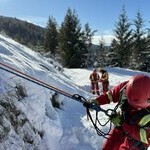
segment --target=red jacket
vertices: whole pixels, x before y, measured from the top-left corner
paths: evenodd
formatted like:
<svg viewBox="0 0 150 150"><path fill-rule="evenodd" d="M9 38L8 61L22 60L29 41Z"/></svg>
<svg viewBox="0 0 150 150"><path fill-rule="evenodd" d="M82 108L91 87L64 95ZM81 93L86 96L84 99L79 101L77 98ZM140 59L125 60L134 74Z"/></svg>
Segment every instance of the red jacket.
<svg viewBox="0 0 150 150"><path fill-rule="evenodd" d="M141 141L147 145L150 145L150 124L149 127L142 127L141 123L145 121L146 119L146 123L149 124L150 122L150 112L148 115L138 119L135 124L131 124L129 123L132 118L135 114L139 112L140 111L130 106L128 106L125 111L128 113L127 119L123 122L122 127L125 132L133 138L138 140ZM125 87L128 82L129 81L126 81L116 86L105 94L101 95L100 96L96 98L100 105L107 104L109 104L111 102L115 102L113 103L119 102L120 98L120 92L123 87Z"/></svg>

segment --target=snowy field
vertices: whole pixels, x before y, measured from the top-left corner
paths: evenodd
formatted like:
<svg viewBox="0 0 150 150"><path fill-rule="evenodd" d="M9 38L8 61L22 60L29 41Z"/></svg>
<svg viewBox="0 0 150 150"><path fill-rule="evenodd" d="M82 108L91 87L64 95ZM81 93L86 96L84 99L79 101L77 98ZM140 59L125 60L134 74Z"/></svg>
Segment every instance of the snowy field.
<svg viewBox="0 0 150 150"><path fill-rule="evenodd" d="M1 69L0 80L0 94L1 98L8 95L13 91L15 86L19 84L23 86L26 91L26 96L22 99L18 101L12 99L12 101L16 107L22 111L29 121L30 126L34 127L35 130L38 131L34 136L28 133L33 139L34 143L34 148L31 144L24 142L23 138L21 138L14 128L10 122L6 121L6 125L9 126L10 130L5 139L0 141L0 150L30 150L34 149L41 150L100 150L103 143L105 139L97 135L91 123L87 118L85 110L81 103L74 100L63 95L59 94L56 98L57 101L60 105L60 109L53 107L51 100L55 93L55 91L48 89L26 80L4 70L1 68L7 68L2 65L5 64L16 69L41 81L47 84L70 94L70 95L77 94L81 95L89 100L94 96L89 93L90 89L90 85L89 76L93 69L68 69L64 68L60 71L61 66L53 60L48 58L43 57L39 54L34 52L28 48L14 41L9 38L4 37L0 34L0 65ZM117 84L129 79L133 75L141 73L140 71L133 71L128 69L114 68L104 68L109 72L110 88ZM102 112L99 119L104 123L107 118ZM115 104L112 104L103 106L104 109L113 108ZM106 126L101 128L101 130L106 131L110 126ZM41 136L37 133L42 133L42 136ZM143 73L149 75L150 74L142 72Z"/></svg>

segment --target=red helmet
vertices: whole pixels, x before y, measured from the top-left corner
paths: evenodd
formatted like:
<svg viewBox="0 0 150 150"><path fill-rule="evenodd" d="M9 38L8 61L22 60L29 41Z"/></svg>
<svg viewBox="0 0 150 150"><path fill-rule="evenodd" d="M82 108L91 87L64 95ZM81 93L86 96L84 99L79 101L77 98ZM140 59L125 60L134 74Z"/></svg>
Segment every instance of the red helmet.
<svg viewBox="0 0 150 150"><path fill-rule="evenodd" d="M137 75L133 77L132 77L127 84L126 90L127 100L128 98L128 103L132 106L136 108L143 108L150 107L150 77L149 77L145 75Z"/></svg>

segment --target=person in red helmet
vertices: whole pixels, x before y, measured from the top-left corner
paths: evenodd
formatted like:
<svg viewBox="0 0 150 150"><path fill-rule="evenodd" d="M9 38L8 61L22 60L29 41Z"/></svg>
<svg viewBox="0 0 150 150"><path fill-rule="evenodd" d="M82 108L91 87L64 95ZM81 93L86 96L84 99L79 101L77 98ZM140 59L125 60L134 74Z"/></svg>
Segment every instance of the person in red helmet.
<svg viewBox="0 0 150 150"><path fill-rule="evenodd" d="M109 104L111 102L117 103L116 107L114 108L116 109L120 108L121 112L114 116L110 117L110 119L114 125L115 126L110 133L109 137L108 138L104 144L102 148L102 150L147 150L150 145L150 77L142 74L138 75L134 75L130 80L123 82L118 85L115 86L105 94L103 94L99 96L95 99L90 102L99 105Z"/></svg>
<svg viewBox="0 0 150 150"><path fill-rule="evenodd" d="M99 87L98 82L100 77L99 74L98 74L96 69L93 69L93 72L91 73L89 78L91 82L91 86L92 94L98 93L97 94L97 95L101 94L99 92Z"/></svg>

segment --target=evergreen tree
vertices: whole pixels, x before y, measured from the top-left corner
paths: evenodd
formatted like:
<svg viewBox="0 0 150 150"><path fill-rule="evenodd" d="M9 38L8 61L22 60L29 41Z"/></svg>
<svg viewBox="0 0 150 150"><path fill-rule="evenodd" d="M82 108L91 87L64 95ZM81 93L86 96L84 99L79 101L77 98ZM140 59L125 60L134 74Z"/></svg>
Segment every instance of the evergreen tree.
<svg viewBox="0 0 150 150"><path fill-rule="evenodd" d="M84 64L83 66L85 67L89 65L90 64L91 56L90 54L92 53L89 51L93 51L93 49L91 49L92 43L92 39L96 31L97 33L97 30L92 31L88 23L86 23L84 27L83 34L83 41L87 50L87 53L85 57Z"/></svg>
<svg viewBox="0 0 150 150"><path fill-rule="evenodd" d="M92 39L96 31L97 33L97 30L92 31L88 23L86 23L84 27L83 34L83 39L88 50L91 46L92 44Z"/></svg>
<svg viewBox="0 0 150 150"><path fill-rule="evenodd" d="M107 65L107 55L106 57L107 52L106 45L104 39L103 38L103 36L99 42L98 51L97 53L98 63L99 66L103 67Z"/></svg>
<svg viewBox="0 0 150 150"><path fill-rule="evenodd" d="M69 8L63 22L62 22L59 34L59 48L62 60L63 65L66 67L73 68L77 68L81 66L84 61L84 57L87 52L83 39L83 34L81 31L81 27L80 22L77 15L76 16L76 12L74 9L73 11Z"/></svg>
<svg viewBox="0 0 150 150"><path fill-rule="evenodd" d="M133 30L133 43L131 59L131 66L132 64L131 68L134 69L142 70L141 69L143 68L144 69L145 52L143 52L147 49L146 46L147 46L146 43L146 38L144 37L145 33L143 29L144 25L144 20L143 22L142 16L139 10L138 11L136 15L136 17L133 21L134 27L135 25L135 30Z"/></svg>
<svg viewBox="0 0 150 150"><path fill-rule="evenodd" d="M124 67L128 66L128 64L130 53L131 44L132 40L132 35L131 37L132 30L130 28L131 24L129 22L128 18L126 14L125 8L124 5L121 13L119 17L119 20L115 25L114 33L116 38L116 42L113 44L116 44L112 46L114 46L113 49L116 54L117 58L116 56L117 62L119 67Z"/></svg>
<svg viewBox="0 0 150 150"><path fill-rule="evenodd" d="M148 27L148 31L147 34L148 32L146 39L146 48L144 52L141 53L145 55L143 56L144 58L142 62L143 62L143 65L142 68L143 66L142 70L149 72L150 72L150 30Z"/></svg>
<svg viewBox="0 0 150 150"><path fill-rule="evenodd" d="M110 65L115 67L119 66L118 61L119 63L117 53L116 54L115 50L117 46L117 42L116 39L113 39L110 47L110 51L108 55L110 56L108 56L109 58L109 63Z"/></svg>
<svg viewBox="0 0 150 150"><path fill-rule="evenodd" d="M54 54L55 56L58 45L58 37L57 24L54 18L53 17L49 17L46 29L45 37L45 41L44 45L46 52L51 52L51 54Z"/></svg>

